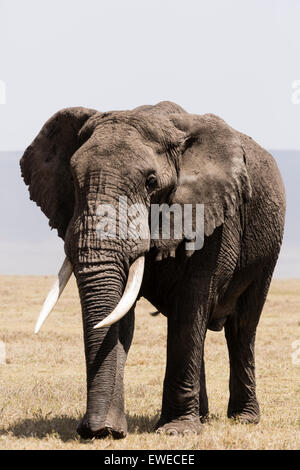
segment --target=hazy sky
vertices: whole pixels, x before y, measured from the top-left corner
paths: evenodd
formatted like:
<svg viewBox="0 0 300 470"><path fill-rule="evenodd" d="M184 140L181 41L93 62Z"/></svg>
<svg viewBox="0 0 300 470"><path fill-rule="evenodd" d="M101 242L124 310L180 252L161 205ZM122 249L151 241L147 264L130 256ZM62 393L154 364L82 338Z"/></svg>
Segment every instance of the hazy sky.
<svg viewBox="0 0 300 470"><path fill-rule="evenodd" d="M0 0L0 103L4 98L5 85L6 104L0 104L0 151L17 150L17 154L0 153L0 208L2 224L0 228L0 274L28 274L55 273L63 257L63 245L54 231L50 232L46 218L29 199L27 190L21 179L18 163L21 153L31 142L46 120L59 109L69 106L85 106L103 110L132 108L142 104L153 104L162 100L173 100L187 110L199 114L210 112L223 117L229 124L251 136L265 148L275 150L300 150L300 0L58 0ZM300 152L280 153L276 155L285 180L288 196L288 211L286 239L277 271L281 277L300 276L300 224L297 213L300 205L298 190L300 185L299 168ZM294 85L299 87L296 101L292 98Z"/></svg>
<svg viewBox="0 0 300 470"><path fill-rule="evenodd" d="M1 46L0 79L6 83L6 104L0 106L0 150L22 150L29 144L47 118L62 107L82 105L102 110L128 108L167 99L175 101L191 112L199 113L212 112L218 114L239 130L244 131L268 148L300 149L300 136L299 127L300 105L291 104L292 83L300 77L300 0L118 0L0 0L0 42Z"/></svg>

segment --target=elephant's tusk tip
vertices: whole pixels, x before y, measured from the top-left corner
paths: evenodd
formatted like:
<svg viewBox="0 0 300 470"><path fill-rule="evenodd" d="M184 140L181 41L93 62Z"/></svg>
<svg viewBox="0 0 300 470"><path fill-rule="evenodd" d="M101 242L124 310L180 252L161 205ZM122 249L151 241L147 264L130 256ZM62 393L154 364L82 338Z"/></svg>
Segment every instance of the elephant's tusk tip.
<svg viewBox="0 0 300 470"><path fill-rule="evenodd" d="M34 333L35 335L38 334L42 325L38 323L40 323L41 322L37 321L34 329Z"/></svg>
<svg viewBox="0 0 300 470"><path fill-rule="evenodd" d="M93 328L94 329L102 328L110 326L115 322L114 319L109 320L108 317L104 319L96 324Z"/></svg>

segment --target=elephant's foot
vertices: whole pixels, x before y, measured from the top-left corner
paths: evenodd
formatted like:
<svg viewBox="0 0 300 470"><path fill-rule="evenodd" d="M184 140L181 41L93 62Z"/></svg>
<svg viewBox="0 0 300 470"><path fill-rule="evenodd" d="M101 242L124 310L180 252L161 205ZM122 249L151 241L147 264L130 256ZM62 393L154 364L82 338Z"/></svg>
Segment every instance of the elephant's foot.
<svg viewBox="0 0 300 470"><path fill-rule="evenodd" d="M77 427L77 432L83 439L102 438L106 437L111 436L115 439L120 439L126 437L127 433L127 424L125 416L120 420L120 416L117 421L113 419L110 421L100 422L94 415L88 418L86 414L79 423Z"/></svg>
<svg viewBox="0 0 300 470"><path fill-rule="evenodd" d="M227 414L228 418L235 420L239 423L246 424L258 424L260 420L260 414L259 405L256 399L246 404L241 407L234 407L234 405L229 405Z"/></svg>
<svg viewBox="0 0 300 470"><path fill-rule="evenodd" d="M178 418L171 421L166 421L165 419L161 418L158 422L155 428L156 433L160 433L170 435L175 435L196 434L200 434L202 426L199 418Z"/></svg>

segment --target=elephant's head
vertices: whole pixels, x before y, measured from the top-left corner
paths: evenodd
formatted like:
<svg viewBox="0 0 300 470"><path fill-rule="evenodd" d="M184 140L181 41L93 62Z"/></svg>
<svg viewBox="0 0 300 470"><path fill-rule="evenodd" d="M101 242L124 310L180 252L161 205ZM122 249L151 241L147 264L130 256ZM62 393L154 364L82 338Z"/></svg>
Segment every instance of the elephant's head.
<svg viewBox="0 0 300 470"><path fill-rule="evenodd" d="M145 253L152 249L157 253L174 252L183 239L150 241L150 233L145 237L99 237L99 206L108 205L116 210L117 234L130 217L121 217L120 197L126 197L128 206L139 203L149 212L151 203L205 204L205 233L208 237L227 215L232 215L250 194L250 189L243 151L238 133L214 115L190 115L174 103L164 102L154 106L144 106L131 111L117 111L105 113L83 108L70 108L58 112L47 122L21 159L22 176L29 187L31 197L48 217L50 226L57 229L59 236L64 239L67 259L60 273L60 284L42 315L47 314L73 270L79 290L82 308L87 369L89 427L95 430L101 421L108 420L118 396L123 393L117 377L123 372L121 348L128 348L131 325L126 316L121 322L114 323L125 315L135 302L142 282ZM134 216L128 223L134 232ZM94 329L99 322L108 328Z"/></svg>

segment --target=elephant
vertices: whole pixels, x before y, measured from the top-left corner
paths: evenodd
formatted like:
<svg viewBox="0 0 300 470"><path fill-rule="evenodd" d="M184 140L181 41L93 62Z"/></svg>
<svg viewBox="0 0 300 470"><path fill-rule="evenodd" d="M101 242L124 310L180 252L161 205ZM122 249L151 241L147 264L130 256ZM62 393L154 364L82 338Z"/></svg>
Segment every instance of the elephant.
<svg viewBox="0 0 300 470"><path fill-rule="evenodd" d="M43 307L37 326L37 331L53 307L73 271L75 276L81 303L86 364L87 399L86 412L76 428L81 438L125 437L128 431L124 406L124 369L134 330L134 311L137 300L142 296L167 318L167 355L160 417L155 427L156 432L171 435L200 432L209 412L205 380L204 345L207 330L220 331L224 328L229 354L230 375L227 417L245 423L259 423L260 412L256 391L254 346L256 330L282 243L286 206L284 185L274 158L250 137L234 129L215 114L192 115L175 103L164 101L154 105L144 105L134 109L103 112L82 107L72 107L60 110L48 120L20 160L22 176L29 189L31 199L39 206L63 240L66 258L55 285ZM134 224L134 217L121 217L119 198L126 197L129 205L139 204L144 207L149 231L145 236L129 237L101 237L98 228L100 219L98 209L101 204L115 208L117 226L120 230L126 221ZM192 234L183 232L180 237L151 236L150 210L155 205L192 207ZM191 245L195 237L195 209L202 206L202 246Z"/></svg>

